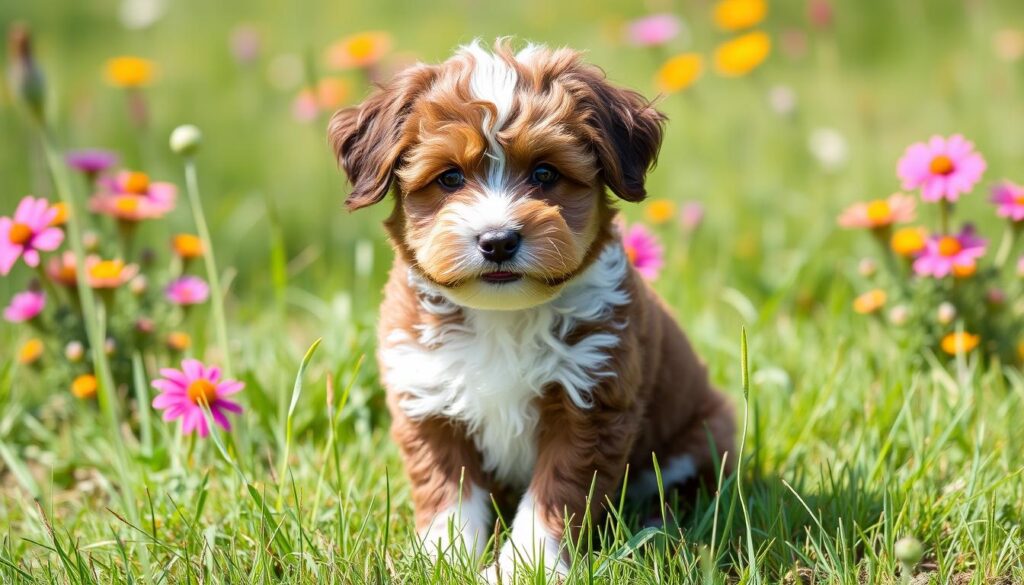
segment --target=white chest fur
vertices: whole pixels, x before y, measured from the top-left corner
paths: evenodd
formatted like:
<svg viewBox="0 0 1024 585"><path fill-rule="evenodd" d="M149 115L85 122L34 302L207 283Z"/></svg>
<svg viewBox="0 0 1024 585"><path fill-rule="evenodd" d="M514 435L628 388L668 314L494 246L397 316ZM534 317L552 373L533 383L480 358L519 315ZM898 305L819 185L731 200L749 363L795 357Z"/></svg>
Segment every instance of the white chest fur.
<svg viewBox="0 0 1024 585"><path fill-rule="evenodd" d="M547 385L557 383L578 407L587 409L596 380L611 374L603 368L608 359L608 351L620 342L614 330L593 333L570 345L566 339L578 324L608 321L615 307L629 303L629 295L620 287L629 269L622 247L617 243L609 245L591 267L572 281L558 298L544 305L520 311L487 311L461 308L440 297L428 284L411 276L411 284L434 295L432 300L422 302L422 310L442 315L463 311L462 322L438 327L421 327L416 337L401 329L390 332L381 356L390 389L408 394L401 406L410 417L446 416L464 422L481 454L484 468L502 481L518 486L528 483L536 457L535 428L539 417L533 402Z"/></svg>

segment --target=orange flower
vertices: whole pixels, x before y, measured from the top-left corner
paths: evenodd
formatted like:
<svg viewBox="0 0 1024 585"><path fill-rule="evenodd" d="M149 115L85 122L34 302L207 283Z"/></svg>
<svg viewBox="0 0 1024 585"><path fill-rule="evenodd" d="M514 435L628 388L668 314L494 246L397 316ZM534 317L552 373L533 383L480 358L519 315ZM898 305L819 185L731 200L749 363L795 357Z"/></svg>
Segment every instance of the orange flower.
<svg viewBox="0 0 1024 585"><path fill-rule="evenodd" d="M323 109L328 110L333 110L343 105L351 94L349 85L345 79L334 77L326 77L319 80L317 84L316 98L319 106Z"/></svg>
<svg viewBox="0 0 1024 585"><path fill-rule="evenodd" d="M645 210L646 215L649 221L654 224L662 224L672 219L675 214L675 203L667 199L659 199L650 202Z"/></svg>
<svg viewBox="0 0 1024 585"><path fill-rule="evenodd" d="M135 56L120 56L108 60L106 64L106 79L112 86L123 88L137 88L149 85L155 77L156 65L153 61Z"/></svg>
<svg viewBox="0 0 1024 585"><path fill-rule="evenodd" d="M914 219L916 202L914 198L900 193L896 193L885 199L874 200L866 203L857 203L844 210L838 219L839 226L846 228L865 228L874 229L887 227L895 223L901 223Z"/></svg>
<svg viewBox="0 0 1024 585"><path fill-rule="evenodd" d="M203 244L200 238L196 235L185 233L181 233L173 236L171 244L174 251L179 257L186 260L200 257L204 251Z"/></svg>
<svg viewBox="0 0 1024 585"><path fill-rule="evenodd" d="M720 75L728 77L738 77L748 74L761 64L769 55L771 48L771 39L765 32L757 31L745 34L723 43L716 48L714 56L715 68Z"/></svg>
<svg viewBox="0 0 1024 585"><path fill-rule="evenodd" d="M97 381L94 375L90 374L83 374L74 379L71 386L71 391L74 396L80 399L89 399L96 396L98 387Z"/></svg>
<svg viewBox="0 0 1024 585"><path fill-rule="evenodd" d="M37 338L31 338L20 347L17 356L17 362L23 365L29 365L38 361L42 356L44 349L43 342Z"/></svg>
<svg viewBox="0 0 1024 585"><path fill-rule="evenodd" d="M927 231L923 228L918 226L901 228L893 233L890 243L891 248L896 254L906 257L912 257L924 250L928 235Z"/></svg>
<svg viewBox="0 0 1024 585"><path fill-rule="evenodd" d="M662 65L656 73L655 80L658 90L666 94L675 93L687 89L701 77L703 72L703 59L699 54L691 53L684 53L672 57Z"/></svg>
<svg viewBox="0 0 1024 585"><path fill-rule="evenodd" d="M179 331L175 331L168 334L166 341L168 348L174 351L183 352L191 346L191 337L186 333Z"/></svg>
<svg viewBox="0 0 1024 585"><path fill-rule="evenodd" d="M955 278L960 278L964 279L973 276L977 271L977 264L973 262L969 264L953 264L952 269L952 273Z"/></svg>
<svg viewBox="0 0 1024 585"><path fill-rule="evenodd" d="M52 205L51 207L56 210L56 214L50 223L50 226L57 227L64 225L66 223L69 213L68 207L64 202L59 202Z"/></svg>
<svg viewBox="0 0 1024 585"><path fill-rule="evenodd" d="M887 298L885 291L878 289L874 289L860 295L854 300L853 305L854 311L860 314L868 314L875 313L885 305Z"/></svg>
<svg viewBox="0 0 1024 585"><path fill-rule="evenodd" d="M980 336L965 332L955 332L945 335L941 341L941 349L948 354L953 355L960 353L968 353L977 347L980 342Z"/></svg>
<svg viewBox="0 0 1024 585"><path fill-rule="evenodd" d="M721 0L714 7L713 17L716 25L721 29L728 31L735 31L752 27L756 25L763 20L767 12L765 0Z"/></svg>
<svg viewBox="0 0 1024 585"><path fill-rule="evenodd" d="M359 33L340 39L328 47L326 53L326 61L329 67L337 69L366 68L377 64L392 47L392 38L387 32L379 31L368 31Z"/></svg>

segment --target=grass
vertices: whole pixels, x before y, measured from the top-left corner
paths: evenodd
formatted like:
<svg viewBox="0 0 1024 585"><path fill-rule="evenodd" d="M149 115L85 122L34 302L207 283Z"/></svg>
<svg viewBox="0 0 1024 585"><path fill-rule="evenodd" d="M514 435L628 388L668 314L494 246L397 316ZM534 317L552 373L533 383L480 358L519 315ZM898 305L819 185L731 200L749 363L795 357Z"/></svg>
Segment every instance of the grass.
<svg viewBox="0 0 1024 585"><path fill-rule="evenodd" d="M195 161L224 287L233 371L246 382L245 413L235 430L212 441L193 441L149 413L122 413L118 429L94 406L76 401L46 373L18 366L11 355L24 330L0 325L0 580L13 583L256 582L473 582L479 567L462 557L434 565L416 549L409 495L396 449L387 436L387 417L373 359L376 306L391 257L378 224L386 206L349 216L340 209L344 185L325 145L323 123L304 125L290 118L291 92L276 91L265 79L266 66L275 54L315 52L342 33L374 27L393 31L398 49L439 60L458 42L506 33L585 48L612 78L652 94L650 76L659 61L647 52L616 46L607 30L642 12L610 2L432 3L311 3L286 12L269 0L249 2L242 16L214 2L173 3L160 23L142 32L121 29L108 2L63 2L60 10L30 3L0 4L0 25L20 18L32 23L53 91L59 142L117 147L130 163L185 185L180 163L164 146L171 127L190 121L204 129L205 143ZM849 201L886 195L897 187L894 165L905 145L935 133L963 132L975 141L990 163L986 177L1022 180L1021 67L993 57L993 34L1024 19L1024 7L1015 2L963 3L955 0L837 1L834 27L822 31L807 27L803 3L773 3L767 27L777 42L772 61L748 79L728 80L709 75L690 92L661 102L672 121L649 191L657 197L703 200L709 214L699 233L686 239L672 226L657 228L668 249L667 267L657 285L708 363L713 380L729 394L748 411L741 473L689 499L667 492L667 526L645 529L637 511L616 500L607 519L593 523L576 549L572 581L610 583L894 583L902 577L893 543L910 534L926 545L917 583L1024 582L1024 428L1017 425L1024 399L1024 378L1014 365L937 355L895 342L883 322L852 314L850 301L862 289L856 259L872 252L871 242L836 231L833 217ZM0 214L25 193L54 195L30 127L4 94L0 99ZM99 79L104 58L134 52L160 61L162 80L148 91L153 117L149 131L135 132L126 121L122 96ZM230 29L244 18L264 32L265 56L257 67L238 67L226 49ZM807 150L808 135L821 126L834 128L847 138L848 161L837 169L824 169ZM707 3L686 1L671 7L688 18L696 47L706 51L724 36L711 30ZM766 91L778 83L794 88L800 104L794 117L777 117L766 104ZM139 237L153 243L192 225L186 205L166 222L146 226ZM225 355L213 328L199 330L196 350L214 361ZM805 56L785 57L781 39L793 28L808 32ZM137 382L118 394L145 396L148 373L136 367ZM966 216L989 217L982 195L966 200ZM2 300L23 286L23 277L0 279ZM320 336L323 343L300 372L307 349ZM741 360L740 330L745 325L749 349ZM116 452L127 452L123 481Z"/></svg>

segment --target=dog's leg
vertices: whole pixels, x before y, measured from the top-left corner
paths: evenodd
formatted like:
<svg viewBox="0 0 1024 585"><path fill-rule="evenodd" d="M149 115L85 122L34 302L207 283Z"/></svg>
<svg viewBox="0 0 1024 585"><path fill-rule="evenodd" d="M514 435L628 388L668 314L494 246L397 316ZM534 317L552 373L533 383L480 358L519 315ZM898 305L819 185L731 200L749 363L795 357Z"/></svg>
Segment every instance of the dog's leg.
<svg viewBox="0 0 1024 585"><path fill-rule="evenodd" d="M583 412L565 399L554 406L550 404L542 408L541 432L538 437L538 457L530 484L518 507L507 539L496 556L495 564L487 569L484 576L491 583L496 582L500 572L502 583L510 583L515 572L531 571L542 565L547 574L567 575L570 568L566 539L577 540L589 508L592 523L597 525L603 519L605 498L613 492L622 479L630 449L636 434L639 414L632 409L617 412L597 404L593 410Z"/></svg>
<svg viewBox="0 0 1024 585"><path fill-rule="evenodd" d="M392 434L400 448L411 486L417 532L427 552L433 556L456 555L448 558L472 558L473 562L482 555L491 532L491 506L488 484L481 470L479 456L466 435L458 425L436 419L412 420L399 409L393 409Z"/></svg>

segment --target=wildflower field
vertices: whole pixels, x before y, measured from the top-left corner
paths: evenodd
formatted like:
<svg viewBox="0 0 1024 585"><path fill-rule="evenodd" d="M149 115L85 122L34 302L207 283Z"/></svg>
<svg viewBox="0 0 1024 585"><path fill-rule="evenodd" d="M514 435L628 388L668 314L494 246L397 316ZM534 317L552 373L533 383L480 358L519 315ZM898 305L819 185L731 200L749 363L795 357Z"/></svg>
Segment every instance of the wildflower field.
<svg viewBox="0 0 1024 585"><path fill-rule="evenodd" d="M388 204L349 214L342 206L348 187L326 142L327 118L409 63L444 60L461 43L504 36L581 49L615 81L654 97L669 120L658 166L648 178L646 202L620 204L626 254L666 301L708 365L712 381L736 402L743 447L737 471L693 494L665 493L664 521L653 526L627 504L607 502L613 512L574 543L570 583L1023 583L1024 575L1024 262L1024 3L1013 0L752 0L329 2L202 2L194 0L0 2L6 73L0 99L0 583L150 583L475 583L482 568L467 555L432 561L416 540L409 493L389 425L374 358L377 310L392 255L381 226ZM555 582L541 571L521 580Z"/></svg>

